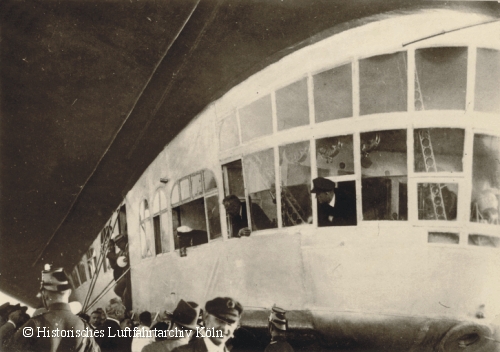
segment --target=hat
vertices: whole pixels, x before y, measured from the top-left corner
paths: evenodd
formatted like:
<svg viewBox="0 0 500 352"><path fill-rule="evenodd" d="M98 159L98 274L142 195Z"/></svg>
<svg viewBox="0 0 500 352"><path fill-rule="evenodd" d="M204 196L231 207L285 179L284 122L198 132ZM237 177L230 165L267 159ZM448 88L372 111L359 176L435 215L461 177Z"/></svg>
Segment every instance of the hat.
<svg viewBox="0 0 500 352"><path fill-rule="evenodd" d="M313 188L310 193L318 193L330 191L335 190L335 183L332 181L328 179L321 177L319 177L313 180Z"/></svg>
<svg viewBox="0 0 500 352"><path fill-rule="evenodd" d="M288 322L285 316L286 312L284 309L277 307L273 307L269 318L269 323L271 324L278 329L283 331L287 330Z"/></svg>
<svg viewBox="0 0 500 352"><path fill-rule="evenodd" d="M242 305L238 302L228 297L219 297L207 302L205 306L206 312L230 324L235 322L239 320L243 311Z"/></svg>
<svg viewBox="0 0 500 352"><path fill-rule="evenodd" d="M168 314L169 318L175 323L183 327L190 329L196 329L200 310L199 306L193 302L187 302L181 299L177 305L177 306L172 314Z"/></svg>
<svg viewBox="0 0 500 352"><path fill-rule="evenodd" d="M56 292L60 292L68 290L71 288L67 277L62 268L53 268L51 265L47 264L42 272L41 287L46 290Z"/></svg>
<svg viewBox="0 0 500 352"><path fill-rule="evenodd" d="M177 231L180 233L188 233L194 230L188 226L184 225L179 227L178 226Z"/></svg>
<svg viewBox="0 0 500 352"><path fill-rule="evenodd" d="M127 239L127 234L123 233L118 233L116 236L112 237L112 239L115 243L123 239Z"/></svg>

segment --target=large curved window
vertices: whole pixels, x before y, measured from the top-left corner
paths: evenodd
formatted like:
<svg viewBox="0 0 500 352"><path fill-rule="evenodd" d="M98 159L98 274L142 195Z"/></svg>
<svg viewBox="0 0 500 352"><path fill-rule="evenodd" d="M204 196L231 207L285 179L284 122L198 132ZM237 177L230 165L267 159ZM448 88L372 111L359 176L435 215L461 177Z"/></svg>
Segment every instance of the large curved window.
<svg viewBox="0 0 500 352"><path fill-rule="evenodd" d="M172 199L179 200L175 203L172 202L172 221L175 245L175 249L184 248L200 245L206 243L211 240L221 237L220 217L218 193L214 175L210 170L205 170L190 175L176 182L172 191Z"/></svg>
<svg viewBox="0 0 500 352"><path fill-rule="evenodd" d="M428 128L426 129L416 129L414 132L414 166L415 172L463 172L463 166L464 130L451 128Z"/></svg>
<svg viewBox="0 0 500 352"><path fill-rule="evenodd" d="M500 52L496 50L477 48L476 74L475 95L475 110L479 111L494 112L500 112Z"/></svg>
<svg viewBox="0 0 500 352"><path fill-rule="evenodd" d="M320 122L353 116L352 95L352 74L351 63L322 72L313 76L314 80L314 96L315 116L316 122Z"/></svg>

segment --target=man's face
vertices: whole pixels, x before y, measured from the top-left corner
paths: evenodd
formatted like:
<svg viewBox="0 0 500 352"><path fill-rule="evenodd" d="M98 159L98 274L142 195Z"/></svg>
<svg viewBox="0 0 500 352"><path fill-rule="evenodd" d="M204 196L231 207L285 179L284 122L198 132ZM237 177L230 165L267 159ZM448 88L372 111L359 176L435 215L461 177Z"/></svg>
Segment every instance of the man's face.
<svg viewBox="0 0 500 352"><path fill-rule="evenodd" d="M96 327L100 325L101 323L101 315L98 313L92 313L90 317L90 324L91 324Z"/></svg>
<svg viewBox="0 0 500 352"><path fill-rule="evenodd" d="M231 324L227 322L222 320L211 314L205 313L204 323L207 330L214 328L215 332L214 336L210 337L211 341L216 345L219 346L226 343L233 335L239 324L239 320Z"/></svg>
<svg viewBox="0 0 500 352"><path fill-rule="evenodd" d="M316 197L319 203L322 204L326 203L330 203L333 198L334 194L334 191L326 191L324 192L318 192L316 195Z"/></svg>
<svg viewBox="0 0 500 352"><path fill-rule="evenodd" d="M223 203L227 214L232 217L240 215L240 209L241 205L239 201L234 200L230 200Z"/></svg>

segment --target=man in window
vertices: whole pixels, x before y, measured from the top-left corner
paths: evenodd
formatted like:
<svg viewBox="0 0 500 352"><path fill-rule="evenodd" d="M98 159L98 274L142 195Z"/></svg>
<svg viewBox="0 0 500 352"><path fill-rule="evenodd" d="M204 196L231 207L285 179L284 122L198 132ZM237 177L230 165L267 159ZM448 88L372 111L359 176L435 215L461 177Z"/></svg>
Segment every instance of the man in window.
<svg viewBox="0 0 500 352"><path fill-rule="evenodd" d="M313 180L313 188L310 193L316 193L316 196L318 204L318 226L322 227L327 226L343 226L356 225L356 204L355 193L350 193L347 186L345 189L336 188L334 182L325 178L319 177ZM347 185L354 184L354 182L343 182Z"/></svg>
<svg viewBox="0 0 500 352"><path fill-rule="evenodd" d="M250 236L251 231L248 225L247 211L245 202L241 202L239 198L235 195L229 195L222 201L226 210L226 213L230 219L230 229L231 237ZM261 230L275 227L261 208L256 204L251 202L251 208L252 228L256 230Z"/></svg>

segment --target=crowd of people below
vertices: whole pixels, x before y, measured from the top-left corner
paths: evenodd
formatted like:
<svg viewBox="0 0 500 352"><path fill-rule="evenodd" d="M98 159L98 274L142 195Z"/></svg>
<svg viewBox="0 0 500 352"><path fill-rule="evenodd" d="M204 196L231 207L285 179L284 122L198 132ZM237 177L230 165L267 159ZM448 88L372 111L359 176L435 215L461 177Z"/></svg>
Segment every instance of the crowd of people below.
<svg viewBox="0 0 500 352"><path fill-rule="evenodd" d="M42 273L40 296L43 307L36 310L31 318L26 312L28 308L6 303L0 307L0 351L13 352L35 351L66 352L172 352L229 352L233 345L234 333L239 327L244 307L232 297L217 297L206 302L203 308L195 302L180 300L173 312L153 318L150 312L144 311L136 317L127 310L121 299L117 297L110 300L103 309L98 307L88 315L82 312L75 314L69 302L71 290L68 279L62 268L47 267ZM285 336L288 326L284 310L274 307L269 318L269 330L271 340L265 351L276 351L293 352L293 348L286 342Z"/></svg>

